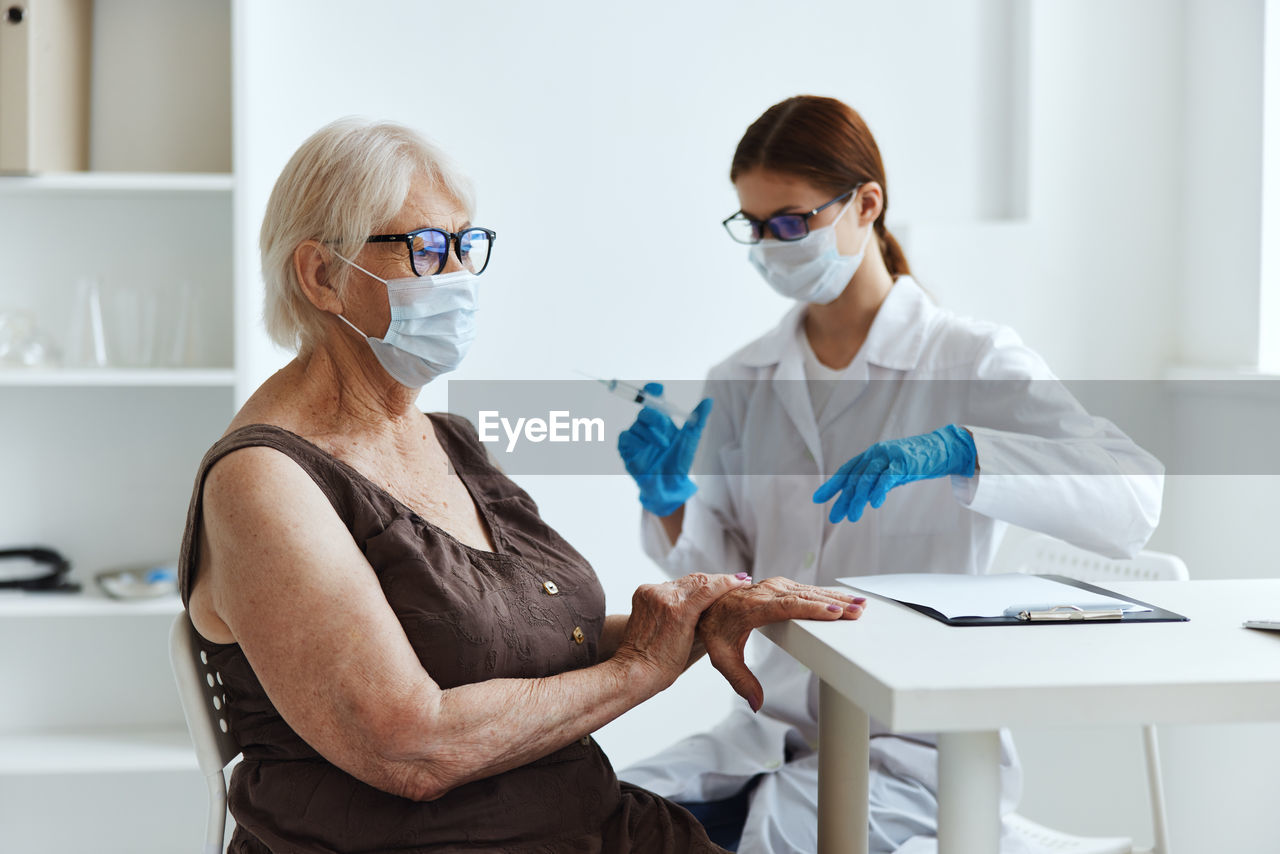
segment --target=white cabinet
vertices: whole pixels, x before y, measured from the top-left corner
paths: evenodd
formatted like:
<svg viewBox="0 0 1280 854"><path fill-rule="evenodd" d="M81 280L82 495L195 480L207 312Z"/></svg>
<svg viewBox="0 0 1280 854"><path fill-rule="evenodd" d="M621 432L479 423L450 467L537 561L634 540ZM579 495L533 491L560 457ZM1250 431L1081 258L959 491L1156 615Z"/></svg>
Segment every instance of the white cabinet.
<svg viewBox="0 0 1280 854"><path fill-rule="evenodd" d="M89 851L116 854L173 854L200 849L208 794L198 769L168 672L166 630L180 606L175 600L134 604L66 596L35 597L0 595L0 800L0 851L15 854L66 854Z"/></svg>
<svg viewBox="0 0 1280 854"><path fill-rule="evenodd" d="M237 381L233 231L236 185L231 162L231 0L95 0L90 172L0 178L0 315L22 316L63 353L62 363L33 367L0 365L0 547L40 544L55 547L72 560L84 595L0 595L0 852L176 852L199 849L208 797L188 740L167 660L167 632L179 602L122 603L103 599L92 584L95 573L111 567L176 558L197 463L234 414ZM86 331L100 328L107 365L83 346ZM87 296L89 279L97 279L96 309Z"/></svg>

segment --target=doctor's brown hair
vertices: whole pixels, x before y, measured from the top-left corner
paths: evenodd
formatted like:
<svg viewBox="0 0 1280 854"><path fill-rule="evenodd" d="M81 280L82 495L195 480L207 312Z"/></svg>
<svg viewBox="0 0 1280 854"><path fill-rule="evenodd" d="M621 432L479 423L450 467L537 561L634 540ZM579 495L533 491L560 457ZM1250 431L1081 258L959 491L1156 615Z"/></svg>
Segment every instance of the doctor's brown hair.
<svg viewBox="0 0 1280 854"><path fill-rule="evenodd" d="M735 182L739 176L755 168L792 174L834 194L843 193L858 184L873 181L880 185L883 195L883 208L874 225L881 251L889 273L895 278L911 272L901 247L884 224L889 198L881 155L872 134L859 114L838 99L807 95L790 97L772 106L750 125L737 146L730 169L730 180Z"/></svg>

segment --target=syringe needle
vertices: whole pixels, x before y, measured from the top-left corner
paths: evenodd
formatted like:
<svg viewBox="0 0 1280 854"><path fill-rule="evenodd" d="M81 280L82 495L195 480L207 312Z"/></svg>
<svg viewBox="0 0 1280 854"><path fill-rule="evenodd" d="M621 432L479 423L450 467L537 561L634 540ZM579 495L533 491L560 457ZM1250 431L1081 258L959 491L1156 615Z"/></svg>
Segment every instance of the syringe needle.
<svg viewBox="0 0 1280 854"><path fill-rule="evenodd" d="M574 369L576 373L604 385L608 391L626 397L635 403L650 407L666 413L669 417L687 420L690 414L670 404L660 395L651 394L641 387L615 379L609 380L597 377L584 371Z"/></svg>

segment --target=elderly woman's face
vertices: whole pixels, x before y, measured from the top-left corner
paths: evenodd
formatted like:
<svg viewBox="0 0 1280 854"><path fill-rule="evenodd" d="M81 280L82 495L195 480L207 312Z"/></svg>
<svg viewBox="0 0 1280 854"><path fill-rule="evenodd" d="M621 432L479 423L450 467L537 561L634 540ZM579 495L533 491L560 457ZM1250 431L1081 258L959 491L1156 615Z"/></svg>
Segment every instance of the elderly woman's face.
<svg viewBox="0 0 1280 854"><path fill-rule="evenodd" d="M379 233L388 234L404 234L429 226L460 234L471 223L462 203L445 193L430 190L428 181L418 179L410 192L403 208ZM363 330L379 338L386 334L391 319L386 285L353 268L347 283L344 300L347 318ZM405 243L367 243L355 259L356 263L382 279L410 278L416 276ZM444 269L439 273L449 273L464 269L451 247Z"/></svg>

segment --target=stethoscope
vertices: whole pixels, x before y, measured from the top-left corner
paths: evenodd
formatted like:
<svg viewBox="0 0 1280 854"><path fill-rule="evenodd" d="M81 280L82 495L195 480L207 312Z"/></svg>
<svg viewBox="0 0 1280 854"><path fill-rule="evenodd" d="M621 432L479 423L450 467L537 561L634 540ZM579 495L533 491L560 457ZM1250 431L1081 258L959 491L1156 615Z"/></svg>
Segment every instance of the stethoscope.
<svg viewBox="0 0 1280 854"><path fill-rule="evenodd" d="M69 581L66 577L71 569L71 563L57 551L43 547L0 549L0 560L11 559L27 559L48 568L38 576L16 579L0 579L0 589L10 589L42 591L74 592L80 590L80 584Z"/></svg>

